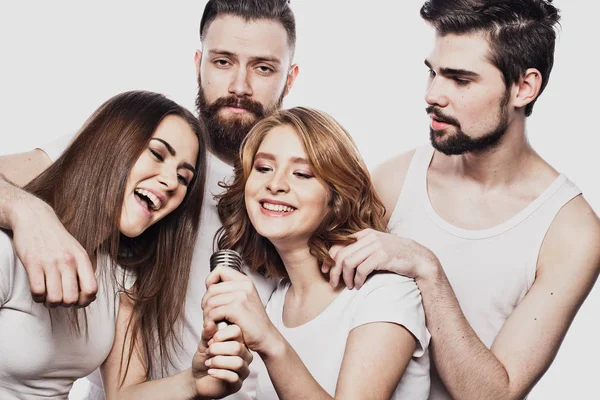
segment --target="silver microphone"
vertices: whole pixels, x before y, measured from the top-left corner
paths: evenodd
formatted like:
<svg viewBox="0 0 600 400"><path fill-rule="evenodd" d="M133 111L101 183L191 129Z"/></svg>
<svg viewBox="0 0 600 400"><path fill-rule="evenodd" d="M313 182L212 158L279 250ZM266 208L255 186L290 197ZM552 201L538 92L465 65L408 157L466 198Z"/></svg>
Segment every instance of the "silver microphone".
<svg viewBox="0 0 600 400"><path fill-rule="evenodd" d="M242 257L237 251L229 249L220 250L213 253L210 258L210 270L211 272L216 268L221 266L231 268L239 272L242 272ZM230 324L225 320L217 323L217 329L219 330L224 328Z"/></svg>

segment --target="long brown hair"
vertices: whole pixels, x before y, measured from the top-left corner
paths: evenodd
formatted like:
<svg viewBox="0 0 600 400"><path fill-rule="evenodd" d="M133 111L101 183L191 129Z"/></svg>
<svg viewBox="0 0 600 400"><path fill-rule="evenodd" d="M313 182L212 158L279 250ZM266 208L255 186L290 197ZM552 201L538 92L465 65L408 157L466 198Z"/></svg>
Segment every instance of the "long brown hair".
<svg viewBox="0 0 600 400"><path fill-rule="evenodd" d="M75 139L59 158L43 173L25 188L51 205L65 227L81 245L92 260L97 260L96 273L98 279L119 279L121 288L133 301L134 309L127 331L132 341L126 363L125 376L134 350L138 348L146 364L147 377L152 376L156 368L157 353L164 369L167 362L171 362L171 353L174 345L181 342L177 332L184 305L193 251L199 226L206 171L206 129L192 113L160 94L142 91L131 91L114 96L98 108L85 124ZM127 238L118 231L126 184L130 171L138 158L147 148L151 138L160 123L168 115L178 115L187 122L199 139L199 149L196 164L196 175L188 186L186 196L179 207L136 238ZM136 280L132 288L125 288L125 280L117 278L117 264ZM79 333L78 310L73 310L75 330ZM143 343L135 343L139 336Z"/></svg>
<svg viewBox="0 0 600 400"><path fill-rule="evenodd" d="M286 277L287 274L282 261L271 242L257 233L250 221L246 211L244 195L246 182L252 170L255 155L264 138L273 128L286 124L295 130L303 144L313 173L328 185L331 192L330 211L308 241L311 253L321 263L326 260L332 261L327 250L334 244L348 244L356 241L351 235L363 229L370 228L382 231L386 231L386 224L384 219L385 209L372 184L368 170L354 142L348 132L328 114L311 108L297 107L287 110L282 110L271 116L258 122L245 139L235 169L235 180L229 185L221 185L228 190L219 197L218 210L223 226L217 233L218 248L238 249L246 263L251 269L270 276Z"/></svg>

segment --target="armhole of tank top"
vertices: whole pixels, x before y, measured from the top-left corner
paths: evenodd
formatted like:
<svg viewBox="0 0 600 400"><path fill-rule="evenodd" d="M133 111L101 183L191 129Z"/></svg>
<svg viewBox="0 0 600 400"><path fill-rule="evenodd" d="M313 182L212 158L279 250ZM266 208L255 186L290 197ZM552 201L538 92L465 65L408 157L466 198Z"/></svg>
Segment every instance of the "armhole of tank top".
<svg viewBox="0 0 600 400"><path fill-rule="evenodd" d="M388 224L388 229L391 231L400 221L400 215L404 215L403 210L419 197L421 189L420 184L425 185L421 180L421 175L424 169L426 170L431 160L433 150L428 146L422 146L416 148L410 163L400 192L397 199Z"/></svg>
<svg viewBox="0 0 600 400"><path fill-rule="evenodd" d="M535 246L535 251L532 258L534 262L531 263L532 267L527 269L527 280L528 288L531 288L536 278L538 262L542 246L549 230L562 208L575 198L582 194L581 190L569 180L567 179L552 197L555 201L549 205L550 209L545 213L547 220L546 229L539 237Z"/></svg>

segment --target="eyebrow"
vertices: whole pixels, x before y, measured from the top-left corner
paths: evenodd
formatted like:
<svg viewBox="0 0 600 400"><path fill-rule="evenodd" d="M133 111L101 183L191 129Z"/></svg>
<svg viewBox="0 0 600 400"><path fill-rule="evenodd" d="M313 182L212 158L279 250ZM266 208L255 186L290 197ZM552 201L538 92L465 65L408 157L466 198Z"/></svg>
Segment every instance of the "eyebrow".
<svg viewBox="0 0 600 400"><path fill-rule="evenodd" d="M256 159L260 158L269 160L274 161L275 161L275 157L274 155L269 153L259 152L260 153L256 153L255 158ZM310 164L305 158L299 157L292 157L289 159L293 162L291 163L299 164L303 164L310 165Z"/></svg>
<svg viewBox="0 0 600 400"><path fill-rule="evenodd" d="M252 56L248 58L252 61L265 62L269 62L279 64L282 62L277 58L273 56ZM219 55L229 57L234 59L238 58L236 54L228 51L217 49L212 49L208 51L210 55Z"/></svg>
<svg viewBox="0 0 600 400"><path fill-rule="evenodd" d="M151 140L156 140L164 144L164 145L171 156L175 156L176 155L176 151L175 150L169 143L162 139L158 138L151 138ZM194 167L190 164L186 162L182 163L182 168L190 170L195 176L196 172L196 171Z"/></svg>
<svg viewBox="0 0 600 400"><path fill-rule="evenodd" d="M441 68L440 73L445 76L452 75L450 76L455 76L455 75L467 77L476 78L480 76L475 72L468 70L463 69L447 68ZM433 68L428 60L423 61L427 67L433 70Z"/></svg>

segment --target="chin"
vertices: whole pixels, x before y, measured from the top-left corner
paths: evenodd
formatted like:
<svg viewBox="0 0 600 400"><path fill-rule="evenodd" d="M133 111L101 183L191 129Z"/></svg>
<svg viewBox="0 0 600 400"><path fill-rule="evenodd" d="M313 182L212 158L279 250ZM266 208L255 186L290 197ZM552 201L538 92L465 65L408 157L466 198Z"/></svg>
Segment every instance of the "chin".
<svg viewBox="0 0 600 400"><path fill-rule="evenodd" d="M141 228L125 227L121 226L119 230L123 235L129 238L134 238L139 236L147 229L145 228Z"/></svg>

